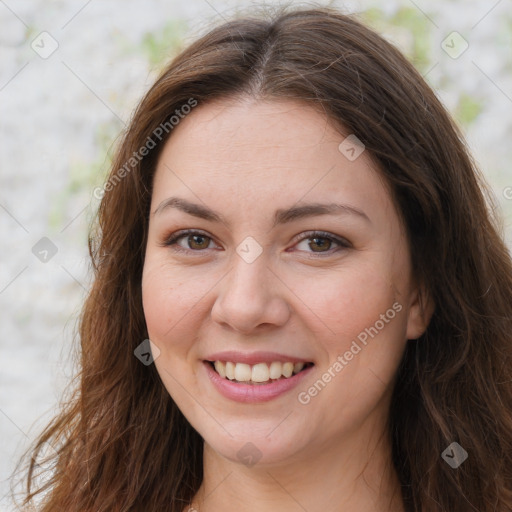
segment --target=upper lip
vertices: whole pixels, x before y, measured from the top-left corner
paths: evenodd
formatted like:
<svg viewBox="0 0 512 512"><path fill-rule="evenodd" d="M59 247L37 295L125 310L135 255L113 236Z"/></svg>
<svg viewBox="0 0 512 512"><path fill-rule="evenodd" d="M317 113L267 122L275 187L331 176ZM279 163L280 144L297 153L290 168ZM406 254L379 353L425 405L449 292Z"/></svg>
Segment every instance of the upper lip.
<svg viewBox="0 0 512 512"><path fill-rule="evenodd" d="M298 363L299 362L305 363L312 362L311 359L307 359L275 352L263 351L250 352L230 351L224 351L211 354L204 359L207 361L227 361L237 363L243 363L251 365L259 363L270 363L274 361Z"/></svg>

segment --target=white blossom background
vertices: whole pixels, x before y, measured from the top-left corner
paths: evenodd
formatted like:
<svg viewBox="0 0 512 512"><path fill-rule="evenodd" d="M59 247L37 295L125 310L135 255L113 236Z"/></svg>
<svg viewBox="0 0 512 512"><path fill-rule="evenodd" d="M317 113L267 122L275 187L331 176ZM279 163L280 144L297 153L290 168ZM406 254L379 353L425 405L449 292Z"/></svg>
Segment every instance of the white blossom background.
<svg viewBox="0 0 512 512"><path fill-rule="evenodd" d="M88 227L98 203L91 192L105 180L112 146L135 106L165 63L184 45L240 9L249 10L257 4L249 1L192 0L124 0L0 0L0 369L0 510L11 510L9 479L19 457L56 410L64 388L75 371L76 323L91 278L87 247ZM362 18L402 49L415 64L462 128L473 154L494 193L496 210L503 220L503 232L510 248L512 239L512 0L389 1L295 3L302 5L332 5L346 12L361 12Z"/></svg>

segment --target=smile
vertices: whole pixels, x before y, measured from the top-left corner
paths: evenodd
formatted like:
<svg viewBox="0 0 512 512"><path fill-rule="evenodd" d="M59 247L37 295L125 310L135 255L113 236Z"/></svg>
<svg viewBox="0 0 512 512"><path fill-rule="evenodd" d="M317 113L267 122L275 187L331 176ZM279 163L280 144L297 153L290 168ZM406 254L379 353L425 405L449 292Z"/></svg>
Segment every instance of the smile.
<svg viewBox="0 0 512 512"><path fill-rule="evenodd" d="M217 360L203 360L203 366L210 381L218 392L224 397L237 402L248 403L257 403L269 401L287 393L294 388L314 369L314 363L298 361L297 362L285 361L258 362L254 364Z"/></svg>
<svg viewBox="0 0 512 512"><path fill-rule="evenodd" d="M214 370L223 378L238 383L243 383L251 385L263 385L283 379L287 379L299 373L313 364L300 362L295 363L289 362L274 361L270 363L263 362L252 365L244 363L237 363L229 361L222 361L218 360L213 362L209 361Z"/></svg>

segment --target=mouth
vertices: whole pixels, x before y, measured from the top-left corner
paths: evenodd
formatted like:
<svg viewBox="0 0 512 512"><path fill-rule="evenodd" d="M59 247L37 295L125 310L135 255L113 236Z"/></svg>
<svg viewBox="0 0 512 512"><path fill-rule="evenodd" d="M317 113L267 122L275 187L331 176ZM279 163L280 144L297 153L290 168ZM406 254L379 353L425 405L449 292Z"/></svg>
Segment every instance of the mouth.
<svg viewBox="0 0 512 512"><path fill-rule="evenodd" d="M218 360L212 361L204 360L219 376L225 380L238 384L251 385L267 385L272 383L289 379L298 374L305 371L315 364L311 362L272 361L271 363L262 362L254 364L238 363L230 361L222 361Z"/></svg>

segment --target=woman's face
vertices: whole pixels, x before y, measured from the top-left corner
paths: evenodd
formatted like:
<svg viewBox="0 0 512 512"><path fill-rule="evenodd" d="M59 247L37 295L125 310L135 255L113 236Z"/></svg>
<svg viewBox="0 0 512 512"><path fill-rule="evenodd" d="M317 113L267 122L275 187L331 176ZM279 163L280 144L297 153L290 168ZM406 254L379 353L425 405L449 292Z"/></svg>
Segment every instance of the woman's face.
<svg viewBox="0 0 512 512"><path fill-rule="evenodd" d="M413 281L407 243L390 195L365 151L334 129L321 114L298 101L220 101L198 106L176 126L159 159L155 175L142 285L144 312L150 338L160 351L154 362L165 387L193 427L204 437L207 448L231 461L275 464L290 461L307 460L324 450L334 451L350 440L350 447L367 446L369 435L384 429L394 377L407 341L421 335L424 326ZM327 205L341 205L327 213Z"/></svg>

